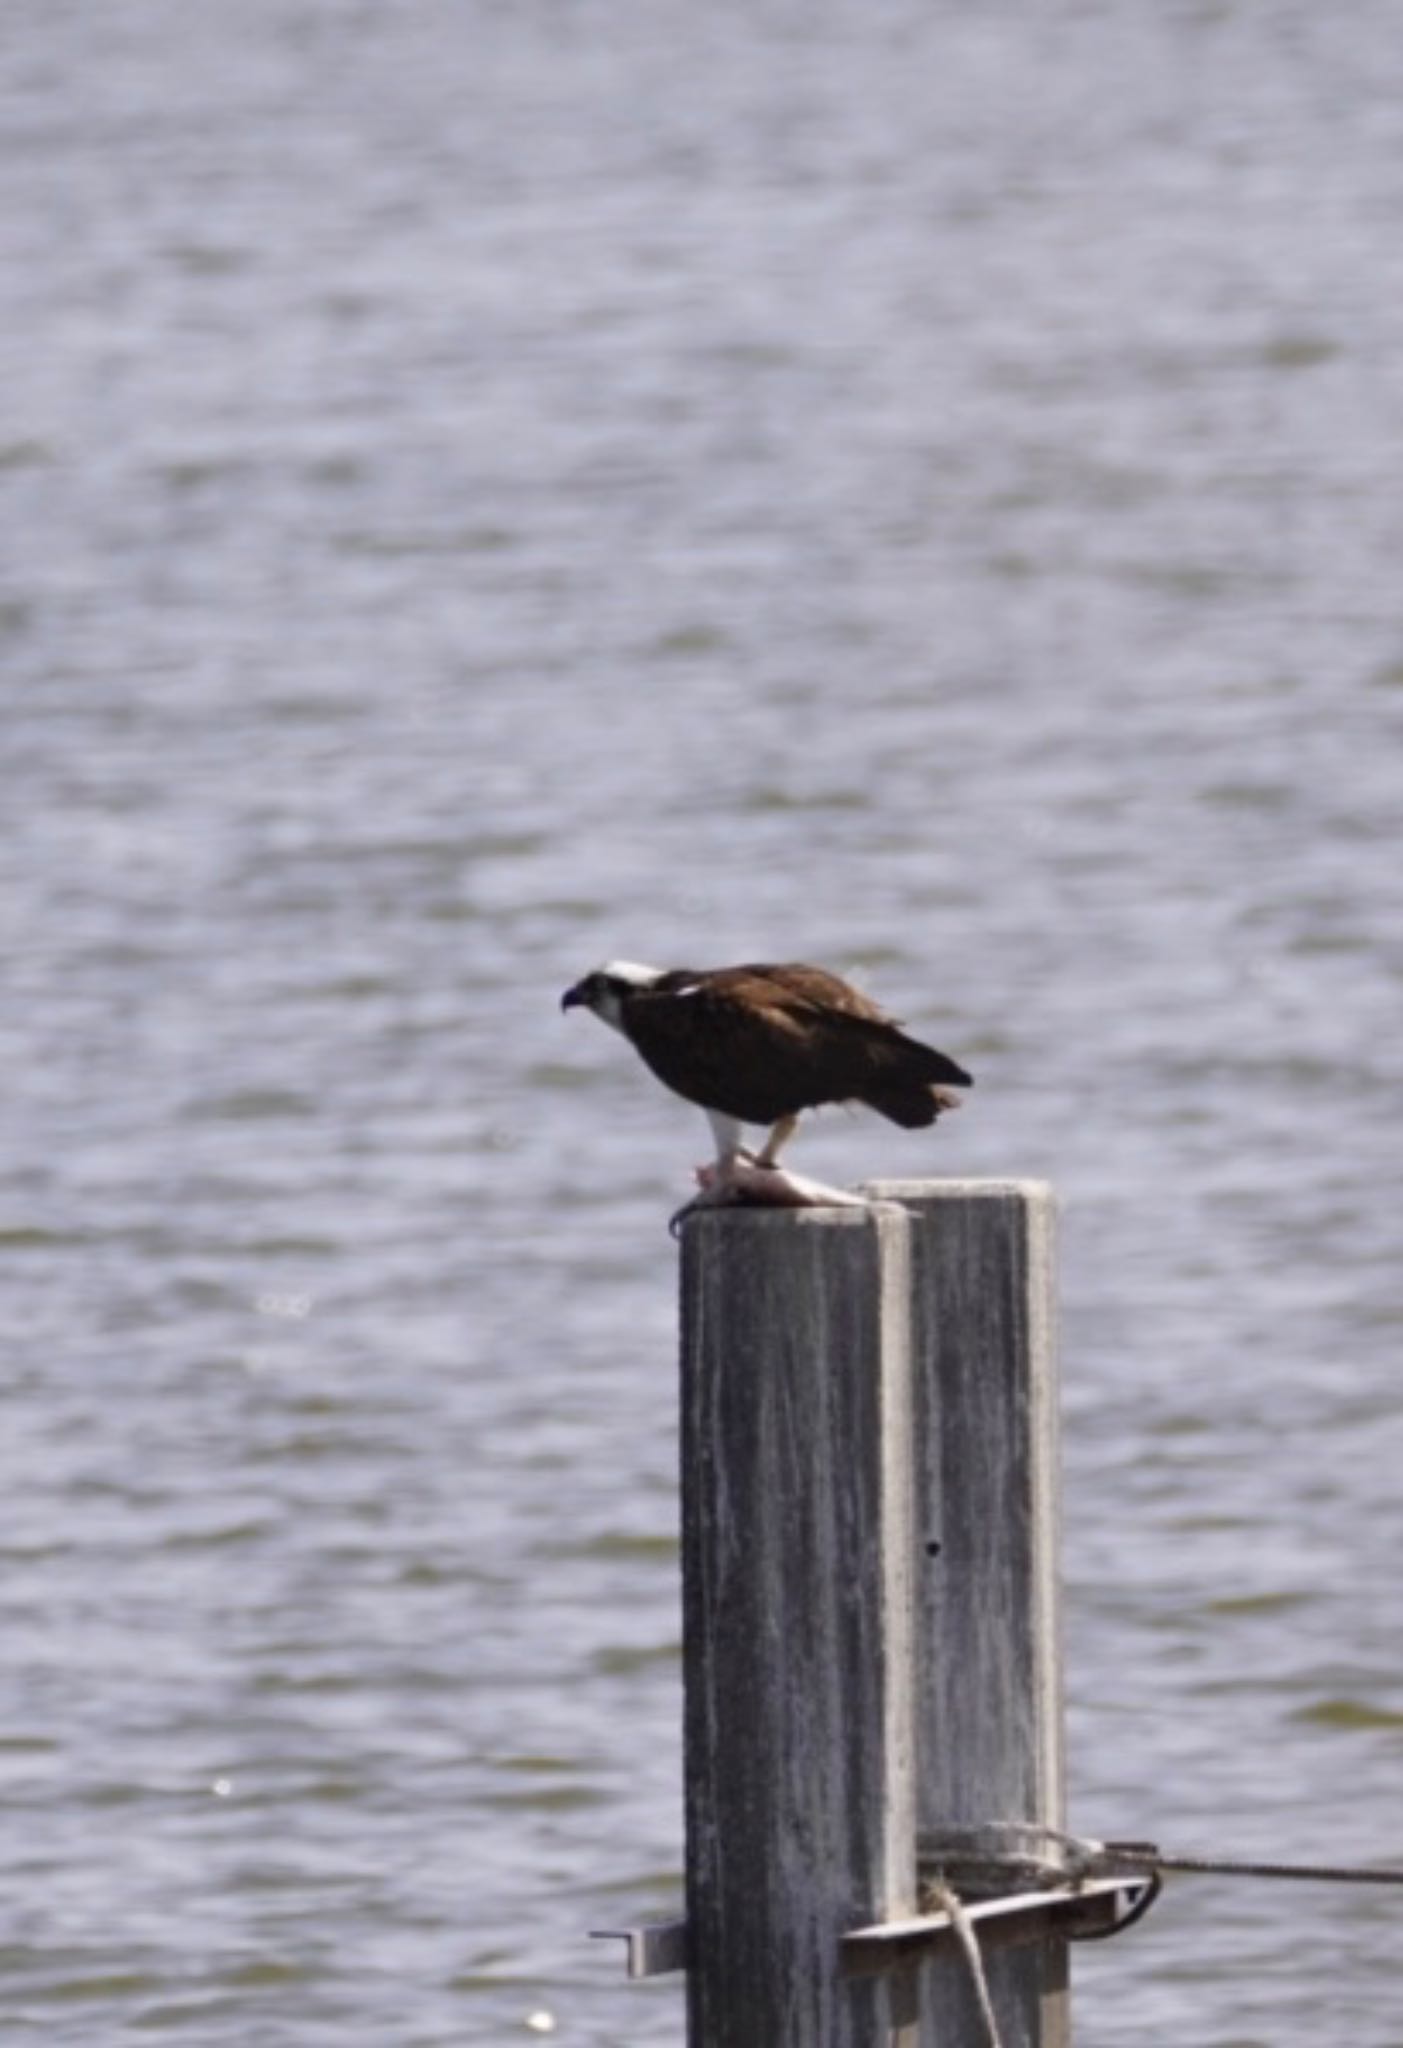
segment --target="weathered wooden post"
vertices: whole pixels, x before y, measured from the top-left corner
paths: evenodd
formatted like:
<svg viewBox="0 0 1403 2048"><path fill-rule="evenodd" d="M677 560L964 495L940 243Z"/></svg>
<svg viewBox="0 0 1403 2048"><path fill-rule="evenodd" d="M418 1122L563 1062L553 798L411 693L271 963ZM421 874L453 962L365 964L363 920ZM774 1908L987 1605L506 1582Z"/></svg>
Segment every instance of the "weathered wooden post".
<svg viewBox="0 0 1403 2048"><path fill-rule="evenodd" d="M912 1973L857 1979L842 1973L840 1938L855 1925L912 1913L915 1903L912 1650L911 1394L908 1217L895 1207L701 1214L686 1226L683 1256L682 1434L689 2041L706 2048L916 2048Z"/></svg>
<svg viewBox="0 0 1403 2048"><path fill-rule="evenodd" d="M881 1182L865 1192L903 1205L912 1215L915 1507L917 1526L916 1728L918 1829L924 1847L997 1822L1064 1826L1063 1718L1060 1651L1059 1472L1053 1194L1041 1182ZM1065 2048L1069 2035L1065 1938L990 1955L986 1972L1003 2048ZM984 2040L966 1974L947 1962L927 1971L922 2000L922 2048L961 2048Z"/></svg>
<svg viewBox="0 0 1403 2048"><path fill-rule="evenodd" d="M632 1975L687 1968L690 2048L989 2048L1068 2048L1067 1938L1111 1930L1146 1885L1059 1862L1064 1793L1058 1573L1058 1454L1052 1192L1039 1182L879 1182L868 1208L698 1212L685 1227L682 1268L682 1443L687 1921L625 1930ZM978 1993L964 1954L977 1929L983 1979ZM946 1890L922 1901L917 1868Z"/></svg>

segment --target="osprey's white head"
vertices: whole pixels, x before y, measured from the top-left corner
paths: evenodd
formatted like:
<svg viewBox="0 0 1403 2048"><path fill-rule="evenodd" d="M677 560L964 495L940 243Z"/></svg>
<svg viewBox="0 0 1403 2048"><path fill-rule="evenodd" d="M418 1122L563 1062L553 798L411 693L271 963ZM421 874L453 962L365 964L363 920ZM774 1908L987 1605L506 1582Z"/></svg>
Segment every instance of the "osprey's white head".
<svg viewBox="0 0 1403 2048"><path fill-rule="evenodd" d="M628 995L650 988L664 977L666 970L634 962L614 960L593 971L566 991L561 1000L562 1009L579 1006L586 1007L614 1029L622 1031L623 1005Z"/></svg>

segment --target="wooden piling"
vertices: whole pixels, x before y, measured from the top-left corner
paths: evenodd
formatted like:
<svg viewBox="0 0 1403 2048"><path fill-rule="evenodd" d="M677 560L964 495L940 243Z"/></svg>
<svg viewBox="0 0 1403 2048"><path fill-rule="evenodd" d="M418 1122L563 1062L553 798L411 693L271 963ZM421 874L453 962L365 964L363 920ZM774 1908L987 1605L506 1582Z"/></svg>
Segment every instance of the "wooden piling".
<svg viewBox="0 0 1403 2048"><path fill-rule="evenodd" d="M844 1972L839 1942L851 1930L913 1913L917 1837L962 1838L990 1823L1064 1822L1057 1567L1058 1479L1051 1192L1039 1183L881 1182L872 1208L698 1213L682 1240L682 1433L688 2000L690 2048L982 2048L987 2037L959 1962L918 1960L876 1977ZM1041 1934L1057 1917L1036 1915L1035 1944L990 1956L987 1975L1004 2048L1067 2048L1066 1940Z"/></svg>
<svg viewBox="0 0 1403 2048"><path fill-rule="evenodd" d="M858 1979L842 1974L839 1940L854 1925L909 1914L915 1903L912 1642L911 1404L909 1218L897 1208L701 1213L687 1225L683 1248L682 1445L689 2042L710 2048L916 2048L913 1975Z"/></svg>

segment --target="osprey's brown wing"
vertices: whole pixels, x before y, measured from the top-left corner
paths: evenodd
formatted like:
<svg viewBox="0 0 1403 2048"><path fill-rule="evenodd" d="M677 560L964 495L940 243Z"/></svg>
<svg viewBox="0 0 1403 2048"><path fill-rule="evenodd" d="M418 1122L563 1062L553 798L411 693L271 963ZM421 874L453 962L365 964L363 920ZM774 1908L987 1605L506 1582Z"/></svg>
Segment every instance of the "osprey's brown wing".
<svg viewBox="0 0 1403 2048"><path fill-rule="evenodd" d="M798 962L775 965L747 965L721 971L713 978L722 983L736 983L764 999L784 1001L799 1008L863 1018L871 1022L892 1025L899 1023L860 991L829 971Z"/></svg>
<svg viewBox="0 0 1403 2048"><path fill-rule="evenodd" d="M859 1100L909 1127L928 1123L956 1100L938 1084L968 1085L970 1076L944 1055L908 1037L867 998L825 970L793 963L776 966L753 964L708 972L675 971L627 1001L624 1021L627 1035L657 1077L686 1099L752 1124L771 1124L802 1109L829 1103Z"/></svg>

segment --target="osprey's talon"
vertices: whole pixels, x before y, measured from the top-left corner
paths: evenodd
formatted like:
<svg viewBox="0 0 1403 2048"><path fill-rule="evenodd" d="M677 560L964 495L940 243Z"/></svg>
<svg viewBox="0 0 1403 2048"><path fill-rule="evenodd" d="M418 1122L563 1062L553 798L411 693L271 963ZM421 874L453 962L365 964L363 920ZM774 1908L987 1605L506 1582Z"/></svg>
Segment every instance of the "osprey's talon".
<svg viewBox="0 0 1403 2048"><path fill-rule="evenodd" d="M714 1169L698 1169L700 1191L672 1214L668 1223L669 1234L676 1240L680 1239L682 1226L688 1217L705 1210L734 1205L744 1201L744 1195L726 1183L717 1186ZM707 1172L708 1178L702 1181L702 1171Z"/></svg>

